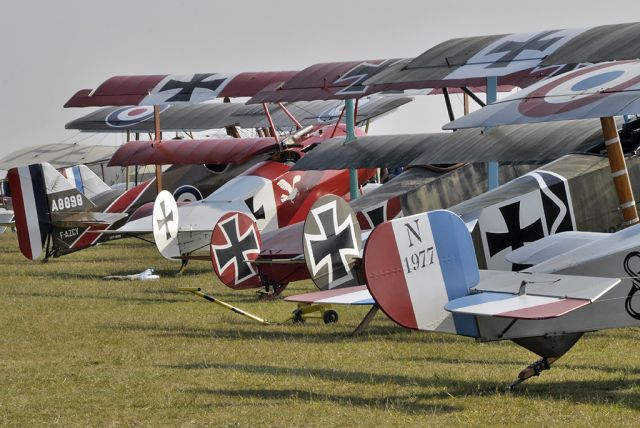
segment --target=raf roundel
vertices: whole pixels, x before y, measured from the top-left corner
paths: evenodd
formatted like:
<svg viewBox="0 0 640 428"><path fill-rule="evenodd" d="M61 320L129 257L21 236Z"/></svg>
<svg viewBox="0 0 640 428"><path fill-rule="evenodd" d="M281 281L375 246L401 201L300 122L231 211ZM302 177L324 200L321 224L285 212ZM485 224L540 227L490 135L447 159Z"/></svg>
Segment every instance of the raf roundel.
<svg viewBox="0 0 640 428"><path fill-rule="evenodd" d="M640 78L637 61L620 61L601 64L567 73L562 77L545 84L541 83L539 87L527 95L518 106L518 110L522 115L532 117L544 117L549 115L568 112L596 103L609 95L609 93L636 89L640 88Z"/></svg>
<svg viewBox="0 0 640 428"><path fill-rule="evenodd" d="M105 121L108 126L115 128L124 128L152 119L154 115L154 106L130 106L128 107L118 108L107 115ZM160 111L162 112L169 106L164 106Z"/></svg>

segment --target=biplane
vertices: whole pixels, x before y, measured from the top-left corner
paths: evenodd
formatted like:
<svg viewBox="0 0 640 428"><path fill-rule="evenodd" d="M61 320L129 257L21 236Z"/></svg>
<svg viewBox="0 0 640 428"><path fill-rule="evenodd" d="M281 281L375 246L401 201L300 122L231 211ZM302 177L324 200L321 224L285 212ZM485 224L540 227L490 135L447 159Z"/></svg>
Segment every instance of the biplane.
<svg viewBox="0 0 640 428"><path fill-rule="evenodd" d="M88 170L82 175L63 170L65 176L46 162L9 169L8 176L20 250L27 259L36 260L44 253L45 259L62 256L122 236L105 234L105 230L112 230L122 225L128 220L148 216L156 194L153 177L125 191L113 189L100 181L98 177L88 178ZM211 192L247 165L227 169L223 172L209 169L203 165L172 167L162 174L168 190L173 191L175 198L182 202L199 199Z"/></svg>
<svg viewBox="0 0 640 428"><path fill-rule="evenodd" d="M613 115L634 115L640 113L640 61L616 61L591 65L538 83L445 126L450 129L599 118L608 161L580 162L585 171L595 172L596 176L576 177L570 199L579 200L594 218L604 214L604 219L583 218L601 227L616 216L617 222L613 229L627 227L614 233L564 231L547 235L541 222L525 223L528 234L542 227L542 236L528 244L508 245L503 234L488 232L481 246L469 232L482 217L469 219L469 214L482 207L476 202L492 198L500 189L460 204L457 215L450 211L426 212L383 223L369 235L358 264L366 286L315 293L312 298L292 297L294 301L349 303L355 299L377 305L394 321L407 328L445 332L487 340L511 340L539 355L540 359L522 371L514 385L539 374L569 350L585 332L638 325L638 270L640 235L635 199L631 183L637 178L635 150L626 158ZM486 248L487 244L497 252L507 249L502 255L512 268L523 269L519 272L478 270L478 248ZM553 208L552 225L559 228L573 216L567 206ZM569 196L568 189L558 188L542 198L542 206ZM625 128L635 146L639 127L631 120ZM499 218L518 200L497 206L490 215ZM610 216L598 206L617 205ZM614 189L601 200L604 184ZM521 236L527 235L518 222L513 224ZM529 214L527 208L518 213L518 221ZM572 128L571 122L559 122L561 126ZM502 187L514 187L521 178Z"/></svg>

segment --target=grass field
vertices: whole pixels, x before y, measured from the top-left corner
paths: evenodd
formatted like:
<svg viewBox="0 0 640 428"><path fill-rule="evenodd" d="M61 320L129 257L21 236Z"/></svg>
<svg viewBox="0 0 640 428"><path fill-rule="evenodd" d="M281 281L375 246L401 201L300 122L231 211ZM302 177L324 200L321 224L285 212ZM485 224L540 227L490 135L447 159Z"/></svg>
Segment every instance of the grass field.
<svg viewBox="0 0 640 428"><path fill-rule="evenodd" d="M302 325L261 326L175 288L179 286L199 286L216 296L270 320L284 319L294 307L282 301L258 301L253 292L234 292L215 281L208 263L193 263L182 278L173 276L177 266L161 259L151 246L130 240L104 245L43 264L26 261L19 253L14 233L0 235L0 423L13 426L117 426L121 425L170 426L394 426L497 425L542 426L637 426L640 422L640 329L615 330L586 335L553 369L523 384L518 392L502 392L522 368L536 359L534 355L508 342L477 344L468 339L403 330L379 314L365 334L354 338L349 334L366 311L360 308L339 308L340 322L330 326L314 320ZM101 280L103 275L138 272L153 266L162 276L162 280L138 283ZM296 283L285 290L285 295L313 289L309 283Z"/></svg>

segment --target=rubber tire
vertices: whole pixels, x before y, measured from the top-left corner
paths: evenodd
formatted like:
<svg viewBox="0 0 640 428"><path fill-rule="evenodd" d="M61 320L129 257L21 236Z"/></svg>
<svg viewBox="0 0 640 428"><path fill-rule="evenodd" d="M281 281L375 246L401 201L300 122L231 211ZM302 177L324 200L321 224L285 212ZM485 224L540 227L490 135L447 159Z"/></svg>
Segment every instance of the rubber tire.
<svg viewBox="0 0 640 428"><path fill-rule="evenodd" d="M338 321L339 317L337 312L333 310L328 310L323 313L323 317L322 317L325 324L335 323Z"/></svg>

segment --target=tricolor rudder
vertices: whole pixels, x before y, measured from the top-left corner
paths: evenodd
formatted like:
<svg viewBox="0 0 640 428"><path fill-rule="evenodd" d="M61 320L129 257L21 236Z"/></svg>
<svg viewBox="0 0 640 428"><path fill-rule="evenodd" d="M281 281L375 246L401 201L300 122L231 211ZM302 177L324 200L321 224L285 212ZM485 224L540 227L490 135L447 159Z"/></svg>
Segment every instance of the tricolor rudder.
<svg viewBox="0 0 640 428"><path fill-rule="evenodd" d="M48 237L52 237L51 244L52 248L64 246L76 238L82 231L82 227L70 227L64 221L66 214L89 211L96 206L49 163L40 163L11 169L8 174L15 213L19 244L21 251L26 258L33 260L37 259L41 254Z"/></svg>
<svg viewBox="0 0 640 428"><path fill-rule="evenodd" d="M34 164L32 165L10 169L8 173L9 184L11 193L20 250L25 257L32 260L37 259L41 254L47 238L51 230L51 225L49 219L49 209L46 191L44 174L42 164Z"/></svg>
<svg viewBox="0 0 640 428"><path fill-rule="evenodd" d="M448 301L468 295L469 289L479 283L479 271L472 241L464 222L454 213L443 209L393 220L379 225L368 238L363 255L364 273L369 290L380 307L392 320L407 328L453 333L475 337L479 334L474 316L453 315L443 309Z"/></svg>

